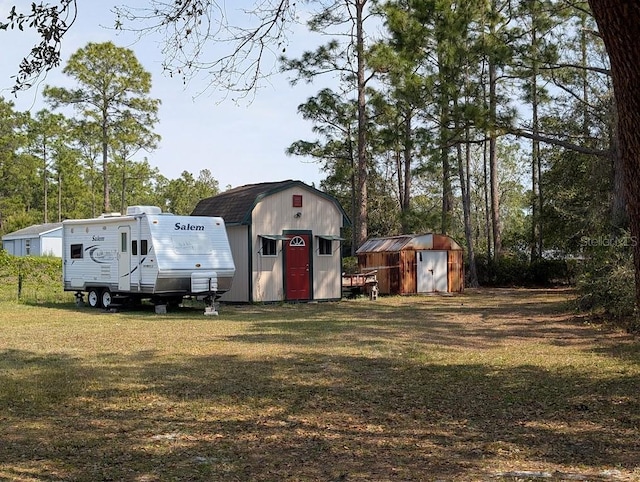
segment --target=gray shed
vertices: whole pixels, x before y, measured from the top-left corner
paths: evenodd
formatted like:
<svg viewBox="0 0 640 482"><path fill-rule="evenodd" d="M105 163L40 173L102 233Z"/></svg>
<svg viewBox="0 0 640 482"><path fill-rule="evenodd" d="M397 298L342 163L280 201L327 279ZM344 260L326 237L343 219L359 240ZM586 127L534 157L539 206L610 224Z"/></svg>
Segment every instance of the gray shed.
<svg viewBox="0 0 640 482"><path fill-rule="evenodd" d="M221 216L225 222L236 269L231 289L221 297L221 301L238 302L256 302L338 300L342 298L341 255L341 229L351 223L337 199L300 181L287 180L241 186L200 201L191 214L198 216Z"/></svg>
<svg viewBox="0 0 640 482"><path fill-rule="evenodd" d="M62 257L62 223L47 223L45 224L34 225L2 236L2 243L3 249L12 255L19 256L49 256Z"/></svg>

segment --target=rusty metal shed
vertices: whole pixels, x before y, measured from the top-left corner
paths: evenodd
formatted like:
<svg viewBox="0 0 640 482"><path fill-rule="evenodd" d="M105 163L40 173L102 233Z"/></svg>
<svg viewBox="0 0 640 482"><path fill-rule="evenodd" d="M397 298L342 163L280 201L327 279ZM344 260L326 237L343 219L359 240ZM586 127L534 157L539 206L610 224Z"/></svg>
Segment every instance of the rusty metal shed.
<svg viewBox="0 0 640 482"><path fill-rule="evenodd" d="M463 251L460 245L450 237L442 234L425 234L421 235L405 235L368 239L357 251L359 269L363 272L377 270L379 294L400 295L440 292L462 292L464 288L464 274Z"/></svg>

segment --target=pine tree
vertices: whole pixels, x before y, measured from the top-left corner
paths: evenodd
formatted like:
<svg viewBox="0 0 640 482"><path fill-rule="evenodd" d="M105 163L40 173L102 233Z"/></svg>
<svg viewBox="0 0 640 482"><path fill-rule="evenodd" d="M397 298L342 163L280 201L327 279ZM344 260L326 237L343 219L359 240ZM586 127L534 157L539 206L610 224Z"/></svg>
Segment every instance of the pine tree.
<svg viewBox="0 0 640 482"><path fill-rule="evenodd" d="M149 97L151 86L151 76L140 64L131 50L117 47L111 42L104 43L90 43L73 54L63 71L77 82L79 86L75 89L47 86L43 93L55 109L71 105L80 117L99 127L102 154L103 194L103 208L105 213L111 211L109 167L109 148L117 135L118 125L127 122L132 122L140 126L139 132L144 133L157 122L157 112L160 101Z"/></svg>

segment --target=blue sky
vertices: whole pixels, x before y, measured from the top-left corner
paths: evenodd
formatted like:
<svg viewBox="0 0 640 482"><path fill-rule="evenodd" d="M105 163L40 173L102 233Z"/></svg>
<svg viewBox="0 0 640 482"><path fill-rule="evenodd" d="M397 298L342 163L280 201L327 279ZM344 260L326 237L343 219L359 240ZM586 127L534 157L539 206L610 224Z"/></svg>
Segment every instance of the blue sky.
<svg viewBox="0 0 640 482"><path fill-rule="evenodd" d="M291 87L285 74L278 74L262 85L251 102L234 103L231 99L223 100L221 94L214 91L200 95L205 80L197 79L185 88L180 78L169 78L162 73L161 64L163 59L158 38L149 37L136 42L133 37L110 30L114 18L110 10L117 2L79 0L78 19L64 40L62 54L65 62L73 52L91 42L113 41L116 45L132 49L145 69L152 74L153 84L151 96L162 100L156 132L163 137L157 150L150 153L142 152L135 157L139 160L146 157L151 165L158 168L163 175L171 179L176 178L185 170L197 175L201 169L209 169L222 190L250 183L293 179L317 185L323 177L318 164L308 159L286 155L284 151L293 142L299 139L311 140L315 138L311 130L312 125L297 114L297 106L326 85L319 83ZM41 95L44 85L73 86L72 81L61 72L63 66L50 72L38 85L18 94L17 98L10 92L20 60L27 55L36 37L27 32L0 32L3 53L0 59L0 96L15 103L16 110L36 112L46 106ZM0 0L0 15L4 21L12 4L23 4L27 9L30 2ZM298 52L316 47L312 42L305 46L309 36L302 40L299 35L292 38L292 45L298 46ZM298 53L289 48L290 55Z"/></svg>

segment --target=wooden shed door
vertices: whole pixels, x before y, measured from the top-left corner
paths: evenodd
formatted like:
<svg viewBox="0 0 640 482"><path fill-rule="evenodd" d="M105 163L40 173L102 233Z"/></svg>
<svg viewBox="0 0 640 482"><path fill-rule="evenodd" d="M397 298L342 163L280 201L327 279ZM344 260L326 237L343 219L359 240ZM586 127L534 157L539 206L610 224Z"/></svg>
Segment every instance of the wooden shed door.
<svg viewBox="0 0 640 482"><path fill-rule="evenodd" d="M310 236L305 234L301 234L292 236L286 244L284 261L286 272L286 300L306 300L310 299L310 278L311 274L310 265Z"/></svg>
<svg viewBox="0 0 640 482"><path fill-rule="evenodd" d="M424 250L416 252L417 260L417 293L438 292L448 292L447 273L447 251L436 251Z"/></svg>

